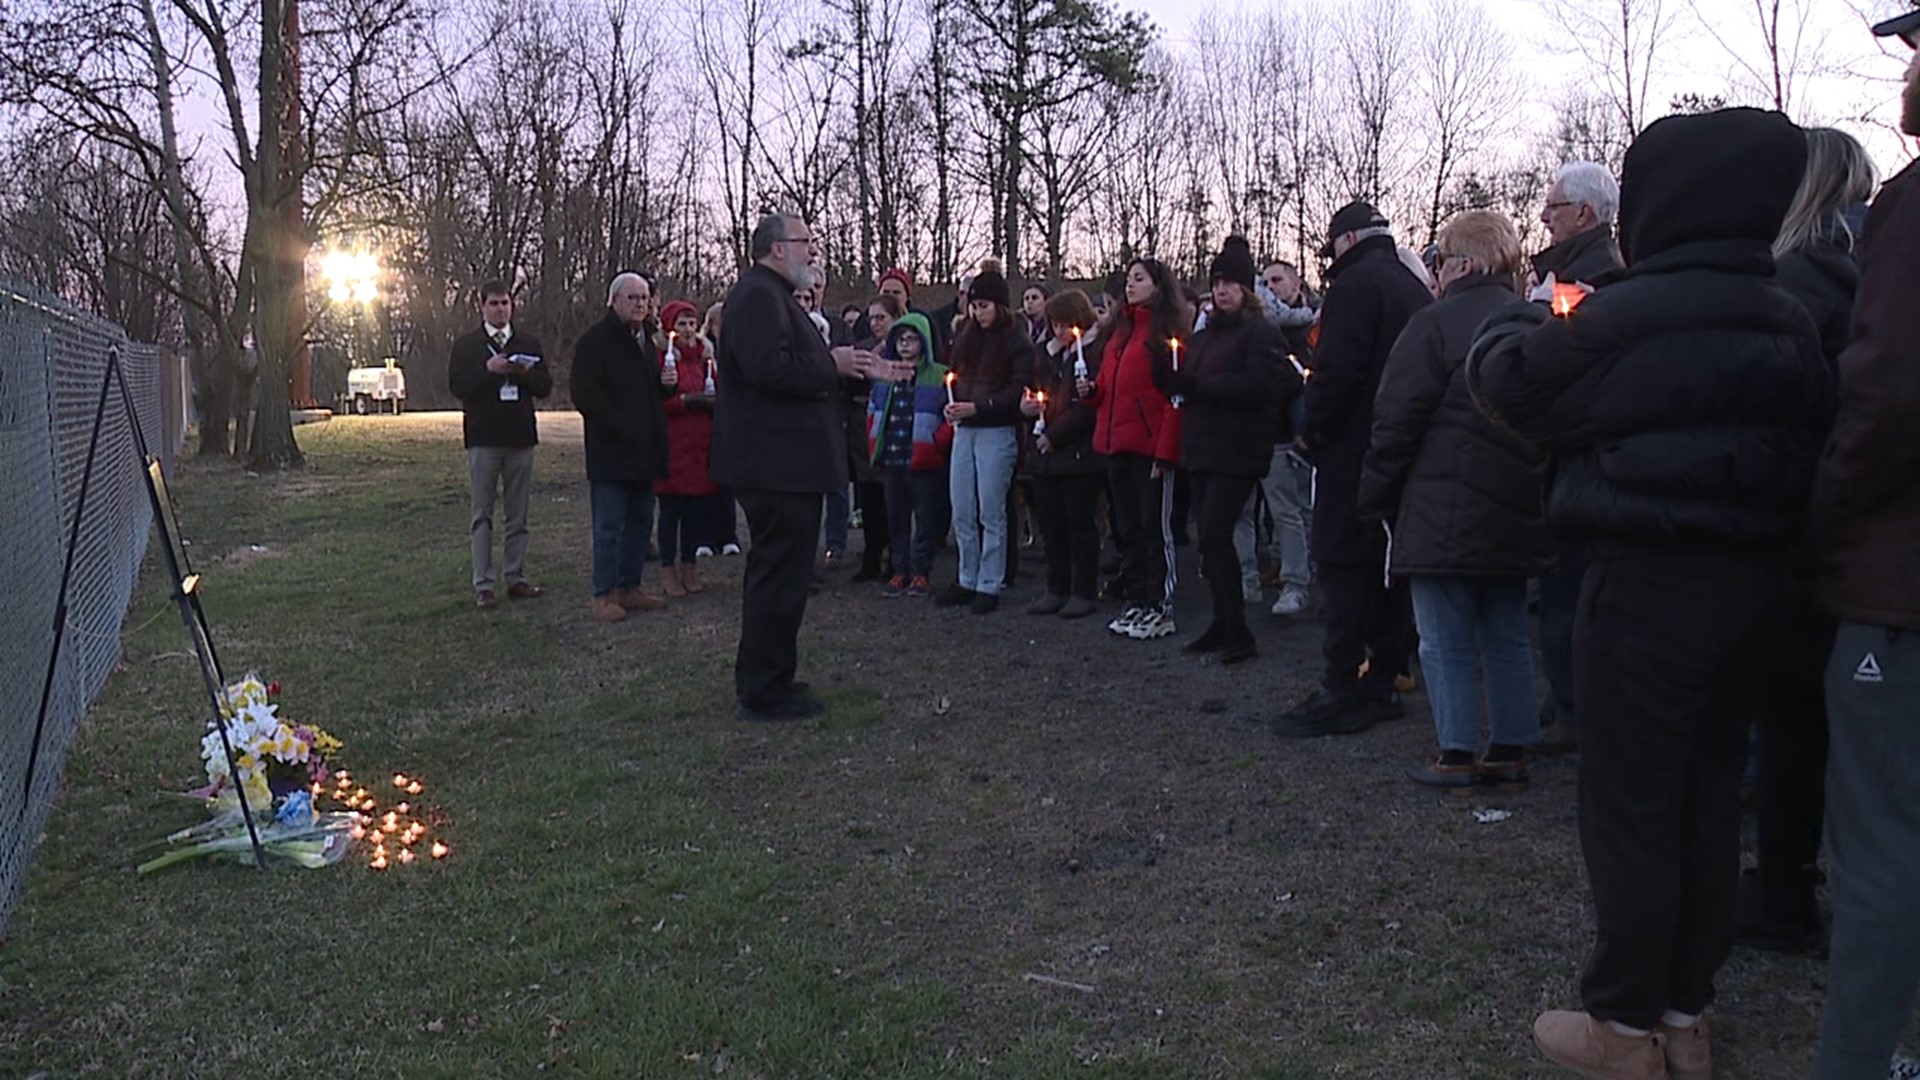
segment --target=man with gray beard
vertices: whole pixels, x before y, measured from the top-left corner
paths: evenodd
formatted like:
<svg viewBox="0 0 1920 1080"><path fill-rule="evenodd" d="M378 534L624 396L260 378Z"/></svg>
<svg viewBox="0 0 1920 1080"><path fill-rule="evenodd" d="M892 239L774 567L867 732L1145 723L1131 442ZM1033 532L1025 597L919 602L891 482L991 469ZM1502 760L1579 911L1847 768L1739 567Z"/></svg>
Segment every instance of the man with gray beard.
<svg viewBox="0 0 1920 1080"><path fill-rule="evenodd" d="M796 683L797 640L811 586L825 493L846 489L849 479L842 401L842 378L897 378L900 366L849 347L829 348L793 294L816 283L816 245L808 224L793 214L763 216L751 235L750 252L754 261L725 299L726 331L717 350L716 401L710 472L715 482L734 491L750 529L735 677L738 718L764 721L806 718L823 710L804 683Z"/></svg>

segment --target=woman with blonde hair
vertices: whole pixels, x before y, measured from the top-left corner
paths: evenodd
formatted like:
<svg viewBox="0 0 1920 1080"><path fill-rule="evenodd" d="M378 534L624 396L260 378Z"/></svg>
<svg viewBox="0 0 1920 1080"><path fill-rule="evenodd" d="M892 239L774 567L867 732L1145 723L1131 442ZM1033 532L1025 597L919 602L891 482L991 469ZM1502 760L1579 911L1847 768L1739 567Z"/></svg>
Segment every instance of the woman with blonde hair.
<svg viewBox="0 0 1920 1080"><path fill-rule="evenodd" d="M1439 301L1415 314L1394 346L1383 372L1358 494L1361 514L1391 526L1390 572L1409 578L1439 753L1406 775L1419 784L1461 790L1485 784L1507 791L1523 790L1528 781L1524 751L1539 735L1526 601L1527 579L1551 568L1553 559L1543 500L1544 459L1539 451L1497 428L1476 409L1461 374L1477 329L1490 314L1514 301L1524 263L1519 236L1508 218L1488 211L1468 211L1452 218L1439 232ZM1485 754L1477 754L1483 695L1491 736Z"/></svg>
<svg viewBox="0 0 1920 1080"><path fill-rule="evenodd" d="M1817 866L1825 808L1824 781L1829 739L1823 674L1837 626L1815 604L1812 589L1814 551L1804 547L1797 554L1789 619L1791 644L1781 652L1765 707L1758 713L1756 866L1743 872L1735 918L1735 941L1770 951L1805 954L1818 945L1822 930L1815 893L1819 878ZM1807 309L1819 329L1824 357L1837 375L1839 353L1850 341L1851 313L1859 275L1855 249L1875 182L1874 168L1863 147L1848 134L1831 128L1806 129L1807 167L1774 246L1778 283Z"/></svg>

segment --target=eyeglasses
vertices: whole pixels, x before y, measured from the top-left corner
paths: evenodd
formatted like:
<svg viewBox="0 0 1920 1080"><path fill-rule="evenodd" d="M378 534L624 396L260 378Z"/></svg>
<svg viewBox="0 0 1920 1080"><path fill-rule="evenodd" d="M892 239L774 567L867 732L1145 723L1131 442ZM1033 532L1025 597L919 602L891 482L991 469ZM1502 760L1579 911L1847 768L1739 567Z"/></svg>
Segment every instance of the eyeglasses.
<svg viewBox="0 0 1920 1080"><path fill-rule="evenodd" d="M1544 204L1544 210L1550 211L1576 205L1574 201L1549 201Z"/></svg>
<svg viewBox="0 0 1920 1080"><path fill-rule="evenodd" d="M816 239L810 235L805 237L789 237L774 241L776 243L800 243L812 245Z"/></svg>

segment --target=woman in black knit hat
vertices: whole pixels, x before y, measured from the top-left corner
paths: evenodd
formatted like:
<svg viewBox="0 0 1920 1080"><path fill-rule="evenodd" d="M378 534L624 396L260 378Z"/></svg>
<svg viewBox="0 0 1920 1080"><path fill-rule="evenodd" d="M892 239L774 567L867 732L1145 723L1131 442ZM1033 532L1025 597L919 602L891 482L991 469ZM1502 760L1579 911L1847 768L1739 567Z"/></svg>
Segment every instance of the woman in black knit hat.
<svg viewBox="0 0 1920 1080"><path fill-rule="evenodd" d="M949 355L950 379L945 418L954 428L950 481L954 529L959 562L957 582L935 596L938 606L970 605L974 615L995 612L1005 581L1009 544L1008 498L1019 451L1019 426L1025 422L1020 405L1033 378L1033 344L1008 307L1012 298L1005 277L990 267L973 278L966 315Z"/></svg>
<svg viewBox="0 0 1920 1080"><path fill-rule="evenodd" d="M1256 267L1247 251L1229 246L1213 259L1210 269L1212 312L1205 328L1194 335L1189 353L1180 359L1177 371L1172 356L1156 358L1154 379L1165 393L1183 402L1179 457L1194 481L1200 553L1207 566L1213 613L1208 629L1183 648L1190 653L1219 652L1223 663L1236 663L1255 656L1255 642L1247 622L1233 534L1243 511L1270 463L1281 397L1299 392L1299 377L1285 361L1285 340L1266 318L1255 290Z"/></svg>

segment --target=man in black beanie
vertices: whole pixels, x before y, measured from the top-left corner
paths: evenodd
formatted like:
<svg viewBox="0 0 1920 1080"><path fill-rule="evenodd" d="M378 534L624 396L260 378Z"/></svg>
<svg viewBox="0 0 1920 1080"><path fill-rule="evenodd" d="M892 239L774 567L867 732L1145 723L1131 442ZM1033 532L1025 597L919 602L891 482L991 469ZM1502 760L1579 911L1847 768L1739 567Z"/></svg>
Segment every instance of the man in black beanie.
<svg viewBox="0 0 1920 1080"><path fill-rule="evenodd" d="M1832 412L1833 393L1817 330L1804 308L1775 282L1771 246L1806 168L1805 134L1780 113L1735 109L1660 120L1642 131L1625 158L1620 223L1625 269L1559 317L1523 303L1491 317L1466 365L1468 389L1488 417L1553 455L1548 518L1561 539L1586 545L1591 556L1574 629L1576 707L1580 720L1579 826L1598 927L1581 983L1585 1012L1549 1011L1535 1021L1535 1041L1549 1058L1590 1077L1707 1077L1713 1068L1703 1014L1731 945L1739 864L1739 795L1751 719L1758 711L1789 585L1787 547L1804 529L1813 471Z"/></svg>
<svg viewBox="0 0 1920 1080"><path fill-rule="evenodd" d="M1355 733L1400 712L1393 677L1407 669L1411 647L1411 605L1405 582L1386 580L1388 535L1379 522L1361 520L1357 505L1362 463L1370 444L1374 400L1384 365L1395 341L1413 314L1434 301L1431 291L1400 262L1388 221L1369 203L1355 201L1334 213L1321 255L1332 260L1310 377L1305 384L1303 422L1298 441L1318 471L1310 541L1325 599L1324 668L1320 688L1282 715L1274 728L1283 738Z"/></svg>

